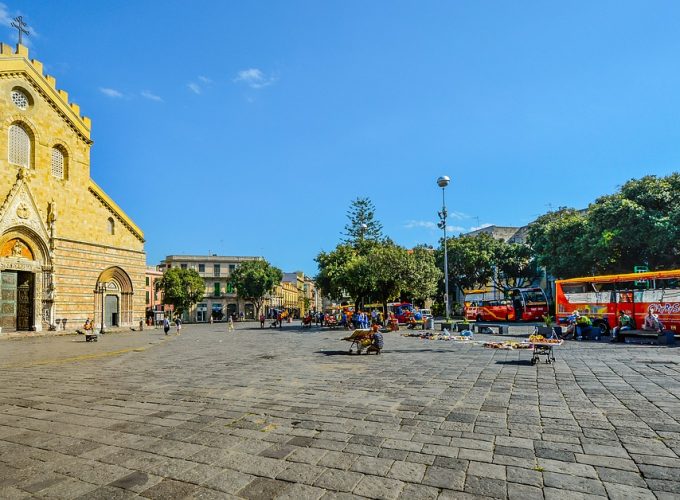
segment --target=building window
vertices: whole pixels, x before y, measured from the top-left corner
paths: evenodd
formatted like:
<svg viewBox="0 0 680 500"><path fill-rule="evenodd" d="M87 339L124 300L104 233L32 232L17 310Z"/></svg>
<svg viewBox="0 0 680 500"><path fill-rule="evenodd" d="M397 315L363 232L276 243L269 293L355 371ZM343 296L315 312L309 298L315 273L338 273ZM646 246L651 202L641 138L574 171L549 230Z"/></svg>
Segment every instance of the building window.
<svg viewBox="0 0 680 500"><path fill-rule="evenodd" d="M108 231L110 235L114 235L115 233L115 223L113 219L114 218L109 217L108 220Z"/></svg>
<svg viewBox="0 0 680 500"><path fill-rule="evenodd" d="M147 275L146 280L146 286L149 286L150 284L150 279Z"/></svg>
<svg viewBox="0 0 680 500"><path fill-rule="evenodd" d="M184 263L180 265L181 267L181 269L187 269L187 265L188 264Z"/></svg>
<svg viewBox="0 0 680 500"><path fill-rule="evenodd" d="M234 293L234 288L232 283L230 282L228 283L227 284L226 289L227 293L231 294Z"/></svg>
<svg viewBox="0 0 680 500"><path fill-rule="evenodd" d="M230 275L235 271L236 265L234 264L230 264L229 267L229 273Z"/></svg>
<svg viewBox="0 0 680 500"><path fill-rule="evenodd" d="M22 91L18 89L11 90L11 100L19 109L24 110L28 109L29 105L30 105L30 101L27 95Z"/></svg>
<svg viewBox="0 0 680 500"><path fill-rule="evenodd" d="M221 287L219 282L215 282L214 285L214 296L218 297L221 293Z"/></svg>
<svg viewBox="0 0 680 500"><path fill-rule="evenodd" d="M51 168L52 176L58 179L65 179L66 175L66 157L65 153L59 146L52 148L51 159Z"/></svg>
<svg viewBox="0 0 680 500"><path fill-rule="evenodd" d="M214 264L214 276L220 276L220 264Z"/></svg>
<svg viewBox="0 0 680 500"><path fill-rule="evenodd" d="M148 304L150 301L150 292L148 291L146 291L146 303Z"/></svg>
<svg viewBox="0 0 680 500"><path fill-rule="evenodd" d="M205 264L198 264L198 269L199 273L205 272Z"/></svg>
<svg viewBox="0 0 680 500"><path fill-rule="evenodd" d="M31 137L25 128L18 124L12 124L9 128L9 136L8 159L10 163L24 167L29 168L31 167Z"/></svg>

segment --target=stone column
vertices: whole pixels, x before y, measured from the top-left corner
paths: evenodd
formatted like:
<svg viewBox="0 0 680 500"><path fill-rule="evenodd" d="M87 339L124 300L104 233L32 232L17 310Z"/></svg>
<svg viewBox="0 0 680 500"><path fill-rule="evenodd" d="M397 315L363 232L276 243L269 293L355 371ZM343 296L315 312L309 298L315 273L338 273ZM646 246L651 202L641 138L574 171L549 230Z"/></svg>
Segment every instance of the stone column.
<svg viewBox="0 0 680 500"><path fill-rule="evenodd" d="M33 307L33 325L32 329L37 332L42 331L43 309L43 272L34 272L34 284Z"/></svg>

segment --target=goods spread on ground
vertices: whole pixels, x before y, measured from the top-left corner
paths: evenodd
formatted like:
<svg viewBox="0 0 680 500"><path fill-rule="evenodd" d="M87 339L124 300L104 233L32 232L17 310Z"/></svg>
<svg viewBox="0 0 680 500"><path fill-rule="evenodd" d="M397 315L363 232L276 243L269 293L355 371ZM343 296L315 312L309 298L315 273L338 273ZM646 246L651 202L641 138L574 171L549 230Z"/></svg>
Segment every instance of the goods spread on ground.
<svg viewBox="0 0 680 500"><path fill-rule="evenodd" d="M524 341L520 342L514 341L505 341L501 342L485 342L482 346L486 348L510 350L515 349L531 349L534 347L531 343Z"/></svg>
<svg viewBox="0 0 680 500"><path fill-rule="evenodd" d="M440 333L428 331L420 332L413 331L400 334L401 336L408 337L414 337L426 340L460 341L469 342L474 340L474 335L470 331L462 332L458 335L453 335L447 330Z"/></svg>

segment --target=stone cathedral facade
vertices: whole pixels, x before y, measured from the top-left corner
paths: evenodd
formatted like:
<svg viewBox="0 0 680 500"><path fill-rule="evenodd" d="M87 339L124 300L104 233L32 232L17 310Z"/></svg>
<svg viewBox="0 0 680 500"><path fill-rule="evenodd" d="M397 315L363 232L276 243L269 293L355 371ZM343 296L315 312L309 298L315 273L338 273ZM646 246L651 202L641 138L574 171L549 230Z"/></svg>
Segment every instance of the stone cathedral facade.
<svg viewBox="0 0 680 500"><path fill-rule="evenodd" d="M44 74L41 62L30 59L26 46L0 44L0 254L0 327L3 332L80 328L88 317L99 327L103 321L106 327L136 325L144 315L145 254L143 233L112 199L90 178L90 119L81 115L78 105L69 101L67 92L57 89L55 78Z"/></svg>

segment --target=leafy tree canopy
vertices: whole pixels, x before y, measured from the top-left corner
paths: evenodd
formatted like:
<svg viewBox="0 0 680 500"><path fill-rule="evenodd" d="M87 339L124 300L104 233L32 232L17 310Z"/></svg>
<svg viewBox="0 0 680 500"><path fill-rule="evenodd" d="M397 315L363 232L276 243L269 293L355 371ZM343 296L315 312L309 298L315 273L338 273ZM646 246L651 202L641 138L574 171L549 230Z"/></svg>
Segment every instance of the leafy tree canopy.
<svg viewBox="0 0 680 500"><path fill-rule="evenodd" d="M171 268L165 271L161 279L156 281L155 288L163 292L163 304L172 304L175 312L180 315L189 310L192 305L196 303L204 296L205 288L205 284L203 278L194 269Z"/></svg>
<svg viewBox="0 0 680 500"><path fill-rule="evenodd" d="M276 286L280 283L283 276L281 269L273 266L263 259L245 261L238 265L231 275L231 281L236 288L238 295L244 299L253 303L256 308L256 315L259 316L260 310L266 296L273 291Z"/></svg>
<svg viewBox="0 0 680 500"><path fill-rule="evenodd" d="M443 279L443 271L437 266L434 249L422 245L416 247L408 253L406 274L408 278L401 293L405 297L410 299L415 303L423 304L428 299L432 298L436 295L438 282Z"/></svg>
<svg viewBox="0 0 680 500"><path fill-rule="evenodd" d="M591 244L591 258L596 272L632 272L635 265L647 265L652 269L680 267L680 227L678 223L680 216L680 172L666 177L646 176L642 178L628 181L617 193L599 198L588 208L588 237Z"/></svg>
<svg viewBox="0 0 680 500"><path fill-rule="evenodd" d="M588 249L588 239L586 232L588 225L587 215L582 211L578 211L572 208L561 207L556 211L549 212L541 216L529 226L528 237L528 243L536 257L538 265L546 267L549 274L558 278L567 278L586 275L592 272L591 253Z"/></svg>
<svg viewBox="0 0 680 500"><path fill-rule="evenodd" d="M487 284L493 276L493 263L497 245L497 241L490 235L486 233L482 233L472 236L461 236L447 240L449 283L451 287L456 287L462 294L465 289L472 289ZM444 255L443 246L436 251L437 267L444 269Z"/></svg>
<svg viewBox="0 0 680 500"><path fill-rule="evenodd" d="M492 278L493 282L497 289L506 290L510 288L528 286L533 281L541 275L531 250L527 245L516 243L508 243L500 240L496 242L493 257L493 265L495 268Z"/></svg>

